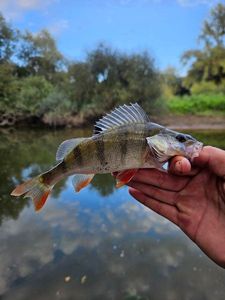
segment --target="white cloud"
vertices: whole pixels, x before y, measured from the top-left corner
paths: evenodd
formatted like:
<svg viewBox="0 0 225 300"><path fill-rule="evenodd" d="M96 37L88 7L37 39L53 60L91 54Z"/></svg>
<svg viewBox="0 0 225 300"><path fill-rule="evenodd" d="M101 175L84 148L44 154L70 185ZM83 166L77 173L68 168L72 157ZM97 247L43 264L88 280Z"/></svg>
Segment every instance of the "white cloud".
<svg viewBox="0 0 225 300"><path fill-rule="evenodd" d="M11 20L17 19L21 17L25 12L35 10L42 10L46 8L48 6L57 1L55 0L0 0L0 10L3 14L6 19Z"/></svg>

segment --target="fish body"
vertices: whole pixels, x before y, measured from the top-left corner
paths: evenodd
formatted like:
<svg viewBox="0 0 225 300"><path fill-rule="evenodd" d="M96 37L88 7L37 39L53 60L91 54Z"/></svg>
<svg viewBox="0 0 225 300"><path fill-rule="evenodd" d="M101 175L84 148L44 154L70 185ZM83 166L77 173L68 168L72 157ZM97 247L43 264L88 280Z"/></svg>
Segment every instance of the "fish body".
<svg viewBox="0 0 225 300"><path fill-rule="evenodd" d="M73 139L64 141L59 147L55 158L60 162L54 167L45 173L18 186L12 193L13 196L19 196L25 194L25 197L32 197L36 210L40 210L46 201L51 190L56 183L69 175L76 174L73 179L73 183L76 191L78 191L89 184L95 174L100 173L106 173L119 172L117 186L118 188L130 181L139 168L162 168L163 164L171 157L175 155L182 155L191 159L198 154L202 147L202 144L192 137L166 128L158 124L151 122L141 107L137 104L131 104L122 106L116 109L98 121L95 126L93 137Z"/></svg>

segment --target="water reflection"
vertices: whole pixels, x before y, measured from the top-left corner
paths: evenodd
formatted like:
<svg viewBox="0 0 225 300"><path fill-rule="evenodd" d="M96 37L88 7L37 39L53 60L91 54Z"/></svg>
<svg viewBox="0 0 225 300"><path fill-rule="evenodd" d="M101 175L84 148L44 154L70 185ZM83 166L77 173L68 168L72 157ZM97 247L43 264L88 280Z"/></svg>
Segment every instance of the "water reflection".
<svg viewBox="0 0 225 300"><path fill-rule="evenodd" d="M109 175L100 175L95 178L91 186L76 195L69 179L55 187L53 195L48 201L44 210L36 215L28 199L22 200L9 197L9 193L17 182L47 169L54 160L54 154L58 144L64 139L74 136L80 136L89 134L84 132L62 131L63 132L29 131L29 135L25 132L13 132L9 134L1 134L0 155L1 164L0 181L0 219L1 223L0 246L0 294L2 299L76 299L224 299L225 288L224 283L225 276L224 271L215 265L206 257L171 223L151 212L134 201L128 194L126 188L115 190L113 178ZM218 142L224 141L225 133L220 133Z"/></svg>

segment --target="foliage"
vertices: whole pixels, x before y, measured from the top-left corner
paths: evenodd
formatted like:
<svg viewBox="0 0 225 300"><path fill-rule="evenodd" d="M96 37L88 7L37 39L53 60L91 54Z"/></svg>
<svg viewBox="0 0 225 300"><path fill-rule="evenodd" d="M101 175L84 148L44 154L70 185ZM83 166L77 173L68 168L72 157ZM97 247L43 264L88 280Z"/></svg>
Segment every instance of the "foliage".
<svg viewBox="0 0 225 300"><path fill-rule="evenodd" d="M220 85L217 85L212 81L209 82L203 81L199 83L194 83L192 86L191 90L191 94L195 95L196 94L204 94L202 95L209 94L213 94L213 95L217 94L221 94L223 93L225 95L225 80L223 80ZM223 97L225 98L225 96Z"/></svg>
<svg viewBox="0 0 225 300"><path fill-rule="evenodd" d="M22 112L20 113L25 114L28 116L35 116L37 117L42 115L43 105L45 105L45 100L52 91L53 87L51 83L47 81L44 77L40 76L34 76L30 77L27 77L19 80L20 85L20 89L16 99L15 108L16 106L17 111Z"/></svg>
<svg viewBox="0 0 225 300"><path fill-rule="evenodd" d="M44 76L47 80L52 81L54 74L58 71L63 67L65 62L61 53L57 49L55 41L47 30L43 30L35 35L27 31L25 34L21 34L20 45L20 49L18 53L18 57L23 68L25 68L27 72L27 75L33 75Z"/></svg>
<svg viewBox="0 0 225 300"><path fill-rule="evenodd" d="M114 50L101 44L95 49L88 53L84 61L68 62L58 50L55 41L48 31L43 30L35 35L27 31L23 33L12 30L1 15L0 22L0 51L1 55L0 84L0 124L3 124L1 116L11 115L18 116L23 119L35 117L44 122L51 119L52 124L54 118L58 119L62 116L78 117L84 121L92 118L96 118L117 105L137 101L149 110L153 108L156 100L160 94L160 81L159 72L155 68L153 59L146 53L127 55Z"/></svg>
<svg viewBox="0 0 225 300"><path fill-rule="evenodd" d="M199 37L203 44L203 48L200 50L190 50L185 52L182 57L182 60L184 64L190 63L190 67L187 76L184 81L184 83L187 88L191 88L194 83L204 81L209 82L213 82L218 86L222 85L225 78L225 12L225 5L221 4L217 4L211 11L210 17L204 22L202 31Z"/></svg>
<svg viewBox="0 0 225 300"><path fill-rule="evenodd" d="M212 9L211 12L209 19L204 22L202 32L200 36L200 39L204 41L206 45L210 45L211 46L215 45L218 46L222 46L224 45L225 27L225 8L224 4L220 3L218 3L215 8Z"/></svg>
<svg viewBox="0 0 225 300"><path fill-rule="evenodd" d="M11 125L21 120L30 120L34 118L44 123L58 125L73 124L79 124L98 117L118 105L137 101L149 112L156 114L159 110L163 111L164 99L171 99L168 104L172 111L176 109L180 112L191 112L195 114L195 110L211 111L223 108L221 97L225 92L224 86L225 80L225 48L224 43L225 31L224 27L225 13L225 6L219 3L211 12L210 16L205 22L200 37L204 45L202 50L190 50L183 54L183 61L191 63L187 76L183 78L179 76L174 68L169 68L160 74L156 67L153 59L148 53L132 54L128 55L101 44L87 54L83 61L67 61L58 49L55 41L48 31L43 30L35 35L27 31L22 33L10 26L0 13L0 125ZM179 100L175 96L189 95L191 93L192 97ZM13 120L7 122L7 118Z"/></svg>
<svg viewBox="0 0 225 300"><path fill-rule="evenodd" d="M180 97L175 97L171 99L167 102L169 110L174 113L187 114L185 113L198 115L205 114L224 113L225 115L225 98L223 94L207 94L209 95L199 94L201 95L196 95Z"/></svg>
<svg viewBox="0 0 225 300"><path fill-rule="evenodd" d="M15 69L13 64L11 63L5 62L0 65L0 112L2 113L8 110L14 109L14 103L15 105L14 99L18 92L18 82L15 76L14 75L14 71Z"/></svg>
<svg viewBox="0 0 225 300"><path fill-rule="evenodd" d="M86 61L82 63L81 62L73 63L69 68L69 83L68 88L73 105L74 112L82 111L88 116L95 116L101 114L117 105L134 101L138 101L148 109L154 106L154 102L160 94L159 77L158 73L150 56L145 53L137 55L126 55L115 51L103 45L99 45L96 49L88 53Z"/></svg>
<svg viewBox="0 0 225 300"><path fill-rule="evenodd" d="M168 99L174 96L175 95L179 95L181 96L190 93L188 89L184 87L182 77L181 77L177 74L176 69L172 67L168 67L161 75L162 83L162 88L163 98Z"/></svg>
<svg viewBox="0 0 225 300"><path fill-rule="evenodd" d="M17 32L10 27L5 20L1 13L0 14L0 64L4 62L8 62L14 52L15 48L15 43L17 39Z"/></svg>

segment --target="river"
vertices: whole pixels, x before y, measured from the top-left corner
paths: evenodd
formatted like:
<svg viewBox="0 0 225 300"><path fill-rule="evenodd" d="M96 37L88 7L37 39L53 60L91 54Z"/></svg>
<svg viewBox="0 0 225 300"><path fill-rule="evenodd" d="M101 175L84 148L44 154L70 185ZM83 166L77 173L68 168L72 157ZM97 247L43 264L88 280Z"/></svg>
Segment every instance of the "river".
<svg viewBox="0 0 225 300"><path fill-rule="evenodd" d="M54 163L56 150L61 141L72 137L87 136L91 134L91 130L4 130L0 134L0 299L22 300L27 299L37 300L62 299L123 299L128 300L167 299L171 300L190 299L224 299L225 291L225 271L216 265L208 258L173 224L138 203L128 194L127 187L116 190L114 179L109 175L97 175L89 186L78 194L74 193L70 178L57 185L43 210L39 213L35 213L30 199L14 198L9 195L16 184L41 172L46 170ZM217 146L225 149L225 131L204 131L191 133L206 144Z"/></svg>

